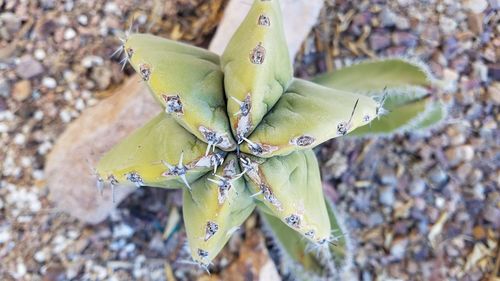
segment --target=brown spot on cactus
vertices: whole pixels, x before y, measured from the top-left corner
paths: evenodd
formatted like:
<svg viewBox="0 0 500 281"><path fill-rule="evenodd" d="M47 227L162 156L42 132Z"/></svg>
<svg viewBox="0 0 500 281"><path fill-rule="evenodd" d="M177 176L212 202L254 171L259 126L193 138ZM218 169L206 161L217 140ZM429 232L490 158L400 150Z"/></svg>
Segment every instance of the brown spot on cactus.
<svg viewBox="0 0 500 281"><path fill-rule="evenodd" d="M290 143L294 145L303 147L311 145L315 142L315 138L311 136L307 135L302 135L291 140Z"/></svg>
<svg viewBox="0 0 500 281"><path fill-rule="evenodd" d="M144 185L143 179L141 177L137 172L131 172L126 175L127 180L128 180L133 183L138 187L140 187Z"/></svg>
<svg viewBox="0 0 500 281"><path fill-rule="evenodd" d="M227 197L229 190L232 188L231 179L217 175L215 175L218 179L219 180L215 179L208 178L208 180L214 183L218 186L218 203L222 205L225 201Z"/></svg>
<svg viewBox="0 0 500 281"><path fill-rule="evenodd" d="M206 225L205 236L204 241L208 241L213 235L215 235L219 228L219 227L215 222L209 221L208 221Z"/></svg>
<svg viewBox="0 0 500 281"><path fill-rule="evenodd" d="M298 229L300 228L301 220L299 216L295 214L293 214L285 218L285 222L290 226Z"/></svg>
<svg viewBox="0 0 500 281"><path fill-rule="evenodd" d="M259 185L259 187L264 196L265 200L266 200L277 208L280 209L281 209L281 204L274 194L271 188L267 185L263 183Z"/></svg>
<svg viewBox="0 0 500 281"><path fill-rule="evenodd" d="M126 47L126 54L128 59L131 59L134 53L134 50L132 48L128 47L127 49Z"/></svg>
<svg viewBox="0 0 500 281"><path fill-rule="evenodd" d="M113 187L114 186L115 186L119 184L118 180L113 176L115 175L109 175L107 179Z"/></svg>
<svg viewBox="0 0 500 281"><path fill-rule="evenodd" d="M311 230L307 231L304 235L310 239L314 239L315 233L315 231L314 230Z"/></svg>
<svg viewBox="0 0 500 281"><path fill-rule="evenodd" d="M206 156L212 147L214 150L216 145L224 149L229 149L234 146L233 145L233 144L229 138L226 133L220 133L210 129L200 125L199 130L202 133L205 140L208 145L206 152Z"/></svg>
<svg viewBox="0 0 500 281"><path fill-rule="evenodd" d="M268 16L263 14L261 16L260 14L258 21L258 25L263 26L270 26L270 20Z"/></svg>
<svg viewBox="0 0 500 281"><path fill-rule="evenodd" d="M207 257L208 257L209 253L206 251L202 249L198 249L197 252L198 256L203 259Z"/></svg>
<svg viewBox="0 0 500 281"><path fill-rule="evenodd" d="M241 115L246 116L249 114L251 107L251 95L252 94L248 93L244 101L241 101L234 97L230 97L240 106L240 110L239 111L234 114L236 115Z"/></svg>
<svg viewBox="0 0 500 281"><path fill-rule="evenodd" d="M230 160L228 164L224 167L223 172L223 176L226 178L231 178L235 176L236 176L237 172L236 171L236 165L235 160Z"/></svg>
<svg viewBox="0 0 500 281"><path fill-rule="evenodd" d="M183 109L183 105L182 103L179 95L162 95L163 98L166 103L166 106L165 111L170 114L173 113L177 115L178 116L182 116L184 113Z"/></svg>
<svg viewBox="0 0 500 281"><path fill-rule="evenodd" d="M254 142L251 141L246 138L243 138L243 140L247 142L247 145L251 153L257 156L260 156L268 154L278 149L278 147L266 144L262 144Z"/></svg>
<svg viewBox="0 0 500 281"><path fill-rule="evenodd" d="M346 122L340 122L337 126L337 134L340 135L345 135L347 132L349 128L349 124Z"/></svg>
<svg viewBox="0 0 500 281"><path fill-rule="evenodd" d="M340 135L344 135L351 129L352 125L352 119L356 110L359 100L358 98L355 103L349 119L347 122L340 122L337 126L337 134Z"/></svg>
<svg viewBox="0 0 500 281"><path fill-rule="evenodd" d="M217 167L223 163L224 159L224 153L218 152L216 153L210 154L199 158L186 165L189 171L189 169L201 167Z"/></svg>
<svg viewBox="0 0 500 281"><path fill-rule="evenodd" d="M261 42L259 42L259 44L254 48L250 54L250 61L254 64L263 64L265 58L266 52L265 48L263 47Z"/></svg>
<svg viewBox="0 0 500 281"><path fill-rule="evenodd" d="M260 183L260 178L259 174L258 163L257 163L253 161L249 158L242 155L241 157L240 155L240 162L243 169L247 176L253 181L258 184Z"/></svg>
<svg viewBox="0 0 500 281"><path fill-rule="evenodd" d="M181 179L189 190L191 188L188 181L187 180L186 174L188 170L188 169L183 163L183 157L184 153L182 151L181 153L179 161L179 162L177 166L172 165L165 161L161 162L169 169L163 173L162 172L162 176L167 177L175 176L181 178Z"/></svg>
<svg viewBox="0 0 500 281"><path fill-rule="evenodd" d="M141 76L144 81L149 81L151 74L151 66L148 64L141 64L139 67L139 72Z"/></svg>

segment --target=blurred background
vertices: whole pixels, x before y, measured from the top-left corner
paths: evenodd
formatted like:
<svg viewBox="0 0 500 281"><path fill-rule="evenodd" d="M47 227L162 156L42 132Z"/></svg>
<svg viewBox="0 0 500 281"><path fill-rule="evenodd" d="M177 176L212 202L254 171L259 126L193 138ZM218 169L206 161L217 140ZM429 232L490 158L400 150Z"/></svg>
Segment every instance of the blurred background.
<svg viewBox="0 0 500 281"><path fill-rule="evenodd" d="M354 264L350 277L355 280L499 280L500 206L500 133L498 127L500 116L500 0L346 1L327 1L295 61L295 75L305 78L349 64L357 60L389 56L412 56L425 61L436 76L445 82L447 92L439 93L441 100L451 107L449 117L443 124L425 133L404 133L391 138L355 139L344 138L327 142L317 150L322 169L325 192L344 215L349 234L355 243ZM120 58L112 58L110 54L121 44L118 37L131 26L141 32L147 32L204 47L208 46L228 1L175 0L133 1L112 0L84 1L42 0L38 1L0 0L0 280L260 280L279 272L284 280L289 279L271 241L259 231L260 221L254 214L216 260L211 276L181 261L189 259L183 248L185 236L180 213L180 192L148 188L139 189L118 206L109 218L97 225L87 224L57 210L49 200L44 168L46 157L63 130L88 107L111 95L134 72L130 66L121 69Z"/></svg>

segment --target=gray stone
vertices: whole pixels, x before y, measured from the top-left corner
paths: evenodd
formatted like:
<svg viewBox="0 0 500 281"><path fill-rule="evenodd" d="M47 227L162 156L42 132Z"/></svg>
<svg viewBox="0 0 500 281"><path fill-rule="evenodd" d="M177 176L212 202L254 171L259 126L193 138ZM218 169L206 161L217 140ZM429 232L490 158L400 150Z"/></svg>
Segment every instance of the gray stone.
<svg viewBox="0 0 500 281"><path fill-rule="evenodd" d="M24 79L30 79L35 77L38 76L44 72L44 68L43 68L42 64L30 56L28 54L27 56L23 56L20 60L20 61L15 70L17 75Z"/></svg>
<svg viewBox="0 0 500 281"><path fill-rule="evenodd" d="M395 200L395 191L393 187L389 186L384 186L386 187L382 187L379 192L379 202L387 206L393 207Z"/></svg>

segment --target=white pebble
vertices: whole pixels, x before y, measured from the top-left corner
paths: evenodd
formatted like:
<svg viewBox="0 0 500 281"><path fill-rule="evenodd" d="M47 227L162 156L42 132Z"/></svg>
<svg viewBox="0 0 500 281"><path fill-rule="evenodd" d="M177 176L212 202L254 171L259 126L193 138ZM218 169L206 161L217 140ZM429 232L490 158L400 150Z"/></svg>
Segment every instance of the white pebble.
<svg viewBox="0 0 500 281"><path fill-rule="evenodd" d="M488 5L488 2L485 0L465 0L463 3L465 8L477 14L484 12L486 9Z"/></svg>
<svg viewBox="0 0 500 281"><path fill-rule="evenodd" d="M444 198L440 197L436 197L435 202L436 207L440 209L443 209L445 205L446 201Z"/></svg>
<svg viewBox="0 0 500 281"><path fill-rule="evenodd" d="M71 120L71 114L66 110L62 110L64 111L61 111L59 115L61 119L64 123L69 123Z"/></svg>
<svg viewBox="0 0 500 281"><path fill-rule="evenodd" d="M27 269L25 264L21 262L20 262L17 264L17 268L16 277L19 278L23 277L27 272Z"/></svg>
<svg viewBox="0 0 500 281"><path fill-rule="evenodd" d="M32 164L32 162L30 158L25 156L21 158L21 166L26 167L24 168L31 166Z"/></svg>
<svg viewBox="0 0 500 281"><path fill-rule="evenodd" d="M46 256L43 250L39 251L38 251L34 254L34 258L37 262L42 263L46 260Z"/></svg>
<svg viewBox="0 0 500 281"><path fill-rule="evenodd" d="M70 40L76 37L76 32L73 28L69 28L65 30L64 35L64 39L66 40Z"/></svg>
<svg viewBox="0 0 500 281"><path fill-rule="evenodd" d="M22 134L18 133L20 134L16 134L16 136L14 138L14 143L18 145L23 145L25 143L26 139L26 137Z"/></svg>
<svg viewBox="0 0 500 281"><path fill-rule="evenodd" d="M124 223L118 225L113 228L113 237L115 238L124 237L128 237L132 236L134 232L133 228L126 224L122 224Z"/></svg>
<svg viewBox="0 0 500 281"><path fill-rule="evenodd" d="M44 77L42 80L42 85L50 89L54 89L57 85L57 83L55 79L51 77Z"/></svg>
<svg viewBox="0 0 500 281"><path fill-rule="evenodd" d="M79 98L79 99L76 100L75 107L77 110L82 111L84 108L85 110L85 104L83 100Z"/></svg>
<svg viewBox="0 0 500 281"><path fill-rule="evenodd" d="M42 49L36 49L34 52L34 56L37 60L41 61L42 60L46 57L46 54L44 50Z"/></svg>
<svg viewBox="0 0 500 281"><path fill-rule="evenodd" d="M107 13L119 15L121 12L118 7L116 3L112 2L108 2L105 4L104 11Z"/></svg>
<svg viewBox="0 0 500 281"><path fill-rule="evenodd" d="M90 68L94 66L101 65L102 65L104 61L102 57L97 56L93 55L91 55L84 57L82 60L82 65L86 68Z"/></svg>
<svg viewBox="0 0 500 281"><path fill-rule="evenodd" d="M40 180L44 179L44 174L43 170L41 170L37 169L39 170L34 170L32 173L33 178L36 180Z"/></svg>
<svg viewBox="0 0 500 281"><path fill-rule="evenodd" d="M77 19L79 24L83 25L81 26L86 26L88 23L88 17L85 15L79 15Z"/></svg>
<svg viewBox="0 0 500 281"><path fill-rule="evenodd" d="M6 227L4 228L0 228L0 244L3 244L9 241L10 241L11 238L10 229Z"/></svg>
<svg viewBox="0 0 500 281"><path fill-rule="evenodd" d="M4 133L8 132L8 126L6 124L2 123L0 123L0 133Z"/></svg>
<svg viewBox="0 0 500 281"><path fill-rule="evenodd" d="M442 31L446 34L450 34L454 32L457 28L458 26L457 22L453 19L450 18L443 15L439 18L439 25Z"/></svg>
<svg viewBox="0 0 500 281"><path fill-rule="evenodd" d="M37 110L34 114L34 119L39 121L43 119L44 115L43 111L39 110Z"/></svg>
<svg viewBox="0 0 500 281"><path fill-rule="evenodd" d="M38 148L38 152L40 155L44 155L52 148L52 144L48 141L45 141L45 142L41 144Z"/></svg>

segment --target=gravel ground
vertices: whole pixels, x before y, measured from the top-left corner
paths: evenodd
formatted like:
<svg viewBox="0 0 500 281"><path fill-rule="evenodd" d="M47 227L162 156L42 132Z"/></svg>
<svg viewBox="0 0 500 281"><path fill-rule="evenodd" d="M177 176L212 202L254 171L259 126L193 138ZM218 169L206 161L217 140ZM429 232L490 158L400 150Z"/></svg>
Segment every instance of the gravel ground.
<svg viewBox="0 0 500 281"><path fill-rule="evenodd" d="M389 138L358 140L345 138L328 142L318 149L326 192L345 216L350 235L355 242L353 279L374 280L499 280L500 204L500 133L498 126L500 115L500 4L499 0L453 1L448 0L348 1L327 1L317 26L313 29L296 61L296 75L306 77L347 65L361 58L410 55L428 62L434 74L445 81L447 92L438 93L443 101L450 106L450 116L445 123L426 133L408 133ZM254 245L271 245L256 229L260 221L254 216L246 222L241 235L235 235L217 261L210 277L181 262L187 257L183 247L185 234L179 221L179 193L155 189L140 189L127 199L109 219L96 226L85 225L53 209L48 199L43 170L46 155L64 128L84 110L110 94L133 71L127 66L123 72L117 58L109 57L119 44L117 36L130 27L202 46L207 46L221 15L226 1L171 0L161 1L74 1L41 0L37 1L0 0L0 280L174 280L237 280L244 277L227 274L254 254L256 259L269 259L267 251Z"/></svg>

